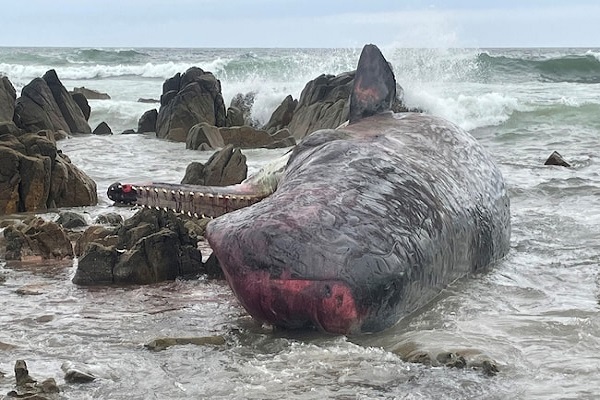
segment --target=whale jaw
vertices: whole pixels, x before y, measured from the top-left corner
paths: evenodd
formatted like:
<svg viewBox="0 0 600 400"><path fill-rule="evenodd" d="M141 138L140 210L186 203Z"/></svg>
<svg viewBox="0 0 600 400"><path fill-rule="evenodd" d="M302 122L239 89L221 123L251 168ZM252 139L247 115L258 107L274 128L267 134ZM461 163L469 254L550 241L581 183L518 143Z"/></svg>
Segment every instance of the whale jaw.
<svg viewBox="0 0 600 400"><path fill-rule="evenodd" d="M256 270L248 271L243 274L232 274L230 269L222 265L230 286L242 303L245 308L255 319L271 325L288 329L296 329L315 328L320 331L335 334L350 334L359 332L364 318L363 314L357 306L350 289L344 282L337 280L318 280L271 277L267 271Z"/></svg>

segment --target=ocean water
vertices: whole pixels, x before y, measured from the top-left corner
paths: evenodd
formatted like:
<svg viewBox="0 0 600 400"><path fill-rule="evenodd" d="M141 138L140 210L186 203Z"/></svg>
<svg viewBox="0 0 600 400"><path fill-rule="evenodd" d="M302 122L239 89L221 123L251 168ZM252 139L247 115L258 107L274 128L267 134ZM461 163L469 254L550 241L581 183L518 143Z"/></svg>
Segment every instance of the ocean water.
<svg viewBox="0 0 600 400"><path fill-rule="evenodd" d="M0 396L12 389L12 368L16 359L25 359L34 378L55 377L67 399L181 399L195 398L248 399L594 399L600 397L600 178L598 164L600 128L600 49L416 49L381 48L393 66L407 105L447 118L473 134L495 157L508 183L512 212L512 243L510 253L489 272L453 284L436 302L394 327L380 334L351 338L272 331L251 321L224 283L202 280L168 282L147 287L81 288L69 282L77 265L11 266L0 262L0 272L7 278L0 286L3 310L0 314L0 370L8 376L0 379ZM163 81L193 65L211 71L221 80L226 105L235 94L254 92L253 118L263 123L288 93L297 98L306 83L322 73L336 74L354 69L361 49L138 49L0 48L0 73L7 75L18 91L31 80L53 67L67 89L83 86L110 94L112 100L92 100L91 128L105 120L115 132L135 127L142 112L160 105L137 102L139 98L159 99ZM207 160L212 153L186 150L183 143L171 143L140 135L117 135L76 137L58 143L62 150L98 183L99 205L80 209L91 222L97 214L110 210L130 216L134 210L113 207L104 192L113 181L180 181L189 162ZM424 348L474 348L497 360L501 373L487 378L481 372L405 363L391 349L408 338L417 338ZM199 336L217 334L227 337L226 347L179 346L155 353L144 349L143 344L160 336ZM66 361L95 372L99 379L88 385L65 384L60 367ZM246 150L251 173L286 150ZM555 150L573 165L571 169L543 165L545 160ZM40 293L34 296L19 295L16 290L25 287Z"/></svg>

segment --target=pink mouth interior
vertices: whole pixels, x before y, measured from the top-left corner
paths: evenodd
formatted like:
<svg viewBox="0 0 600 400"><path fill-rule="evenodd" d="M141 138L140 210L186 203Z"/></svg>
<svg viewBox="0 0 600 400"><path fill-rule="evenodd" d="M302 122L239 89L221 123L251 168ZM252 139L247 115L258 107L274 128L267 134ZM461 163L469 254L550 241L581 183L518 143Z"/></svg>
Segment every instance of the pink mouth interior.
<svg viewBox="0 0 600 400"><path fill-rule="evenodd" d="M245 308L256 319L278 326L295 329L313 326L322 331L338 334L347 334L359 331L362 317L358 310L349 287L342 281L330 280L272 279L266 271L252 271L244 275L232 276L226 273L230 285Z"/></svg>

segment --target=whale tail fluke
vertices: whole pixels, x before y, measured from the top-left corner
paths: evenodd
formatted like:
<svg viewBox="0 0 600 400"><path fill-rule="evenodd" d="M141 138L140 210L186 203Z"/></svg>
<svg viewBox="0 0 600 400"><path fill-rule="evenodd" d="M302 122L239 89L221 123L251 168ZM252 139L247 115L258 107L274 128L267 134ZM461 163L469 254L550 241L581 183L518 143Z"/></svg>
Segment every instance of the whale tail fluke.
<svg viewBox="0 0 600 400"><path fill-rule="evenodd" d="M368 44L363 47L358 64L355 77L354 84L350 99L349 123L352 123L366 117L390 110L395 99L396 95L396 81L391 66L384 57L378 47L372 44Z"/></svg>

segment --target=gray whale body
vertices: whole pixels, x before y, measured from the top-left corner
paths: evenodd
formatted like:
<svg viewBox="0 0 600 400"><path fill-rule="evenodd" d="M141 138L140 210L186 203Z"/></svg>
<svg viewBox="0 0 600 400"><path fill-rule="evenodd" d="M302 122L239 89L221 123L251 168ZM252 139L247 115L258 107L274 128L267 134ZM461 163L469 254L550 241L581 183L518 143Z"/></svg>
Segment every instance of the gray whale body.
<svg viewBox="0 0 600 400"><path fill-rule="evenodd" d="M510 236L510 205L503 177L489 154L471 135L444 119L417 113L393 113L389 111L396 96L396 82L391 68L375 45L366 45L361 53L350 98L349 123L345 128L317 131L304 139L294 148L286 165L276 179L252 177L238 185L223 188L161 184L143 186L114 184L108 190L108 196L115 201L171 209L180 212L217 217L208 224L205 235L221 265L230 286L246 310L257 320L286 328L314 328L334 334L352 334L383 330L429 302L454 280L486 268L508 252Z"/></svg>
<svg viewBox="0 0 600 400"><path fill-rule="evenodd" d="M206 236L222 266L231 287L248 312L258 320L288 328L314 327L326 332L347 334L378 331L386 328L430 301L452 281L483 269L506 254L509 248L510 228L509 200L502 175L490 156L472 136L451 123L440 118L414 113L381 113L359 120L343 129L317 131L296 146L275 192L257 204L217 218L208 225Z"/></svg>

